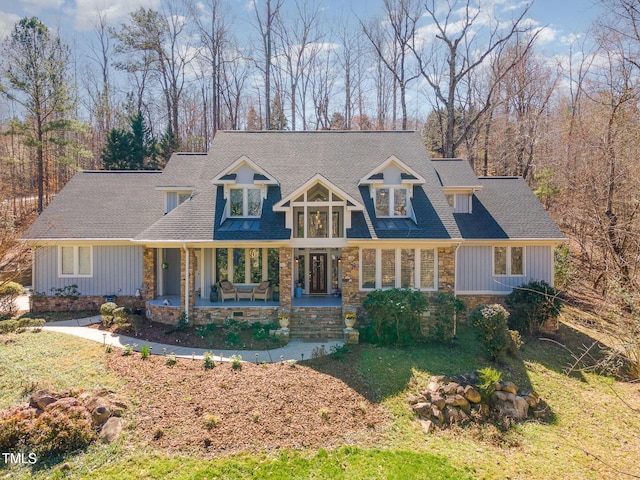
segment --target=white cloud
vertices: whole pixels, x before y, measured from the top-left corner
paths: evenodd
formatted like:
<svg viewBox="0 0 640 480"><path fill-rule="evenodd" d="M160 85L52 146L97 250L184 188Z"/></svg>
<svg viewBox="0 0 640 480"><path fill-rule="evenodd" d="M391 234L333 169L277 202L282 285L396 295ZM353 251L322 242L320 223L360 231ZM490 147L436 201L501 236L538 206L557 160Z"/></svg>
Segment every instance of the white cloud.
<svg viewBox="0 0 640 480"><path fill-rule="evenodd" d="M64 0L20 0L17 2L24 6L25 10L32 11L36 9L39 11L45 9L58 9L62 8L65 2Z"/></svg>
<svg viewBox="0 0 640 480"><path fill-rule="evenodd" d="M161 0L83 0L76 3L77 6L75 14L75 28L79 31L85 31L92 30L97 22L98 14L104 15L109 23L121 22L127 18L131 12L143 7L150 9L158 9L161 5ZM56 0L46 0L52 2Z"/></svg>
<svg viewBox="0 0 640 480"><path fill-rule="evenodd" d="M547 26L548 27L543 27L534 29L534 33L537 33L536 41L537 41L539 45L546 45L551 44L555 42L558 36L559 31L551 27Z"/></svg>
<svg viewBox="0 0 640 480"><path fill-rule="evenodd" d="M21 18L17 15L8 13L0 12L0 39L3 39L11 33L13 29L15 24Z"/></svg>

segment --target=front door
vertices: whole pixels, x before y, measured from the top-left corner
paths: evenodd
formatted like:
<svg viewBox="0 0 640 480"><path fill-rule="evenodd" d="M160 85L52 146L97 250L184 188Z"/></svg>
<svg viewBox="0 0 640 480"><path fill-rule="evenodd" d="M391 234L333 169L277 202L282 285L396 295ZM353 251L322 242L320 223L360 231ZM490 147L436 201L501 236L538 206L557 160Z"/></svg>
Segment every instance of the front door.
<svg viewBox="0 0 640 480"><path fill-rule="evenodd" d="M310 253L310 294L327 294L327 253Z"/></svg>

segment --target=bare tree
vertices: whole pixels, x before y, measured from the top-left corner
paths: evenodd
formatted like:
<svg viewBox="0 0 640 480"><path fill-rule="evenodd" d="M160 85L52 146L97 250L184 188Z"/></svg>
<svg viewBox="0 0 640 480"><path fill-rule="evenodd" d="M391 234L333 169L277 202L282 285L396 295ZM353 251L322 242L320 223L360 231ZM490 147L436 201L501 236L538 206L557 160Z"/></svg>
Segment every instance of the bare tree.
<svg viewBox="0 0 640 480"><path fill-rule="evenodd" d="M300 109L303 130L307 130L306 107L306 87L308 83L309 70L315 58L319 52L322 35L319 30L320 10L320 5L316 4L314 8L309 7L307 2L301 3L295 0L295 16L290 19L281 14L277 20L276 34L280 42L279 50L283 69L288 86L288 97L290 105L291 129L296 131L296 117Z"/></svg>
<svg viewBox="0 0 640 480"><path fill-rule="evenodd" d="M406 93L407 85L418 77L420 73L412 74L408 73L407 57L410 53L410 46L415 44L416 26L421 14L418 0L384 0L384 21L374 20L368 27L361 21L361 26L375 51L378 58L393 76L393 128L396 129L396 111L397 87L400 91L400 101L402 113L402 130L406 130L408 126L408 118L406 100Z"/></svg>
<svg viewBox="0 0 640 480"><path fill-rule="evenodd" d="M432 90L437 104L447 112L443 153L444 157L454 157L458 148L491 105L492 92L496 85L489 85L483 103L475 106L474 110L466 112L464 127L459 135L456 135L456 108L466 108L467 92L474 72L487 66L487 60L503 55L511 39L519 35L528 36L529 40L521 52L526 53L535 40L537 33L523 20L530 9L528 4L505 29L504 23L479 7L474 0L446 0L445 9L441 8L444 2L433 0L425 0L425 11L432 24L421 32L421 37L410 47L415 55L421 75ZM501 80L515 65L505 63L503 71L498 73L495 80ZM435 32L430 43L425 36L431 29ZM488 18L488 23L482 23Z"/></svg>
<svg viewBox="0 0 640 480"><path fill-rule="evenodd" d="M264 78L265 129L271 129L271 114L270 110L271 102L271 90L273 51L273 43L274 25L278 16L284 0L265 0L265 7L264 12L258 5L258 0L251 0L255 16L256 23L254 25L260 36L262 55L261 59L254 59L257 67L263 74Z"/></svg>

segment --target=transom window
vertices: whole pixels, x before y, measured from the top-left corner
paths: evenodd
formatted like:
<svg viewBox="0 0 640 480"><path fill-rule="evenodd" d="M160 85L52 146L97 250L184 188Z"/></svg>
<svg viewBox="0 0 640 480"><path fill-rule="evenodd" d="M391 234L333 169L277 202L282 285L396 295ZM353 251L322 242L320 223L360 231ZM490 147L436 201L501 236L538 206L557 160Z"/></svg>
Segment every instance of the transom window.
<svg viewBox="0 0 640 480"><path fill-rule="evenodd" d="M499 276L519 276L524 275L524 247L494 247L493 251L494 255L494 275Z"/></svg>
<svg viewBox="0 0 640 480"><path fill-rule="evenodd" d="M294 227L293 232L294 238L344 238L344 213L346 201L335 193L331 192L322 184L316 183L292 202Z"/></svg>
<svg viewBox="0 0 640 480"><path fill-rule="evenodd" d="M262 205L262 191L260 188L242 187L240 188L230 188L229 193L229 217L258 217L261 215Z"/></svg>
<svg viewBox="0 0 640 480"><path fill-rule="evenodd" d="M437 249L387 248L363 248L360 252L360 267L361 289L365 290L374 289L399 288L408 288L426 290L437 290Z"/></svg>
<svg viewBox="0 0 640 480"><path fill-rule="evenodd" d="M59 277L92 277L92 246L60 246L58 252L58 265Z"/></svg>
<svg viewBox="0 0 640 480"><path fill-rule="evenodd" d="M408 217L409 215L408 189L404 187L381 187L375 189L375 196L376 216L381 217L391 217L395 216L400 217Z"/></svg>

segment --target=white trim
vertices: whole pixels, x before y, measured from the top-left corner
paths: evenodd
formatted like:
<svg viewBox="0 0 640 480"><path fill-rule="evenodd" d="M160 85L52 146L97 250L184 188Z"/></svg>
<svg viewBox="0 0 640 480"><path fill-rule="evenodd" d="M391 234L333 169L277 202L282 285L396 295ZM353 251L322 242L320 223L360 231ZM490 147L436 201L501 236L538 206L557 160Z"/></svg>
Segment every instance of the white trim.
<svg viewBox="0 0 640 480"><path fill-rule="evenodd" d="M402 247L390 247L385 248L384 246L370 247L359 247L359 284L358 286L360 291L370 291L378 289L403 288L401 284L402 280L402 250L414 250L414 285L411 289L427 292L433 292L438 291L438 248L411 248L410 246ZM433 287L423 288L421 284L421 251L432 250L434 253L434 272ZM362 258L362 253L364 249L375 251L375 285L373 288L369 287L363 287L363 282L362 269L363 265ZM382 286L382 250L394 250L394 287Z"/></svg>
<svg viewBox="0 0 640 480"><path fill-rule="evenodd" d="M346 209L351 210L364 210L364 206L353 197L342 190L320 174L316 174L303 184L291 193L276 203L273 208L274 211L286 211L292 209L293 205L292 204L297 197L308 190L318 182L331 192L335 193L347 201L353 204L353 206L346 206ZM288 207L283 206L286 202L291 202Z"/></svg>
<svg viewBox="0 0 640 480"><path fill-rule="evenodd" d="M92 278L94 269L93 262L93 245L58 245L57 250L57 262L58 278ZM69 274L63 273L62 261L63 263L62 250L64 248L73 248L73 273ZM90 273L86 274L80 274L80 261L79 248L89 248Z"/></svg>
<svg viewBox="0 0 640 480"><path fill-rule="evenodd" d="M494 245L492 248L492 277L526 277L526 246L522 245ZM495 248L506 248L506 274L497 274L495 270ZM522 273L514 274L512 272L512 248L522 248Z"/></svg>
<svg viewBox="0 0 640 480"><path fill-rule="evenodd" d="M266 188L256 184L234 184L232 185L225 185L224 192L224 196L226 203L223 218L221 219L221 223L228 219L242 219L240 218L254 219L261 218L264 201L266 197ZM248 206L248 190L259 190L261 199L260 206L260 215L248 215L249 204ZM242 190L242 201L243 215L239 215L231 216L231 200L230 196L232 190Z"/></svg>
<svg viewBox="0 0 640 480"><path fill-rule="evenodd" d="M262 180L254 181L255 184L273 185L277 185L280 183L274 177L261 167L254 162L248 157L246 155L242 155L210 181L214 184L236 184L235 180L221 180L221 178L227 175L232 174L242 166L245 165L249 166L254 172L267 177L267 180Z"/></svg>
<svg viewBox="0 0 640 480"><path fill-rule="evenodd" d="M412 197L412 188L403 184L398 185L380 185L370 189L374 205L374 211L377 218L413 218ZM389 192L389 203L388 201L389 210L387 215L378 215L377 212L378 209L377 204L377 191L383 189L387 189ZM395 192L398 188L406 191L406 211L405 215L395 215Z"/></svg>
<svg viewBox="0 0 640 480"><path fill-rule="evenodd" d="M414 170L399 159L394 154L381 164L368 173L359 180L358 185L368 185L380 183L382 180L368 180L370 176L380 173L390 165L393 164L405 173L409 174L417 178L415 180L405 179L402 183L421 184L427 183L424 178Z"/></svg>
<svg viewBox="0 0 640 480"><path fill-rule="evenodd" d="M462 291L458 290L455 294L462 296L468 296L487 295L504 296L508 295L512 292L510 291ZM511 287L512 289L516 287Z"/></svg>

